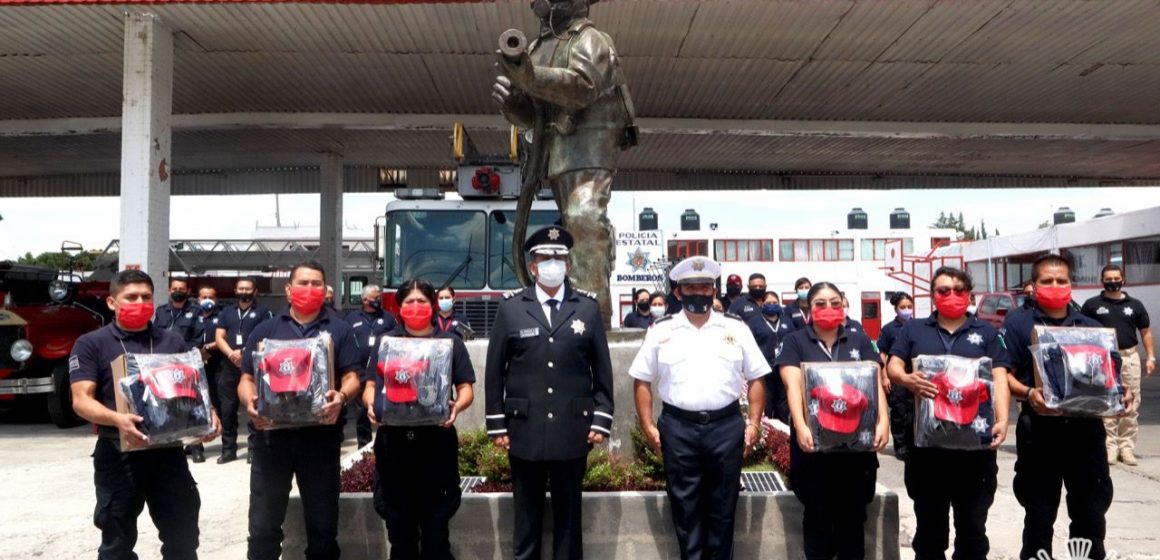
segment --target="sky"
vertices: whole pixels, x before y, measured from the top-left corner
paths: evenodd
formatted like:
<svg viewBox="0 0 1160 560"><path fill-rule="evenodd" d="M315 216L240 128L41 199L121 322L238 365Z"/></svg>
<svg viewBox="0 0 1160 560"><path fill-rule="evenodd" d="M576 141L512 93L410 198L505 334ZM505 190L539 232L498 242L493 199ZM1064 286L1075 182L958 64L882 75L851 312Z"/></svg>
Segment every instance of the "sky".
<svg viewBox="0 0 1160 560"><path fill-rule="evenodd" d="M888 228L888 214L898 206L910 211L913 228L934 223L940 211L961 212L969 226L985 220L989 231L1010 234L1034 230L1060 206L1070 206L1079 221L1090 219L1100 208L1109 207L1118 213L1160 206L1160 187L1136 188L1089 188L976 190L952 189L874 191L734 191L614 192L608 214L618 231L635 230L637 213L650 206L658 213L662 231L679 231L679 215L688 207L699 211L703 229L716 222L722 231L737 230L754 231L769 226L845 229L845 215L854 207L861 207L869 214L870 228ZM115 197L81 198L0 198L0 260L13 259L24 254L58 250L63 240L79 242L87 249L103 249L119 235L119 200ZM232 196L176 196L171 202L170 239L252 239L255 227L275 225L275 195L236 195ZM352 193L344 195L344 219L348 230L360 231L362 237L371 238L374 221L394 197L389 193ZM282 225L318 226L318 195L283 195L279 197Z"/></svg>

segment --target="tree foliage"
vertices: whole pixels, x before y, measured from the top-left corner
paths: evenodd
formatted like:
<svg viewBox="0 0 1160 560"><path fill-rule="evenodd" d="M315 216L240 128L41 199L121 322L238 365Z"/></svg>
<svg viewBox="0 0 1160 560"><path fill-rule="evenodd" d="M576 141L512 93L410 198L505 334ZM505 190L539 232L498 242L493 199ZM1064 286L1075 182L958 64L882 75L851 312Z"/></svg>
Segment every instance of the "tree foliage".
<svg viewBox="0 0 1160 560"><path fill-rule="evenodd" d="M81 253L75 257L75 262L72 257L62 252L43 252L35 256L29 251L23 256L18 258L18 264L24 264L44 267L59 271L74 270L91 270L97 255L86 252Z"/></svg>

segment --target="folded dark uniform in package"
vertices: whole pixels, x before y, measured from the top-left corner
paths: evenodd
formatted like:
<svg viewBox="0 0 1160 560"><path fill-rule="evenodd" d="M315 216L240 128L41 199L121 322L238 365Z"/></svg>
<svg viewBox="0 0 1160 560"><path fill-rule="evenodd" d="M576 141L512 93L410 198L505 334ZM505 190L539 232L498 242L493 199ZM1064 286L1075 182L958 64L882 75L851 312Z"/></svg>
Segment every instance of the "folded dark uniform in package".
<svg viewBox="0 0 1160 560"><path fill-rule="evenodd" d="M132 446L121 433L121 450L128 451L195 443L213 433L212 420L212 407L209 397L208 382L200 353L196 350L180 354L125 354L112 363L117 392L118 411L131 413L143 417L137 429L149 437L150 443L145 446Z"/></svg>
<svg viewBox="0 0 1160 560"><path fill-rule="evenodd" d="M872 451L878 408L878 364L874 362L808 362L801 365L806 378L805 394L807 418L816 450L823 452L859 451Z"/></svg>
<svg viewBox="0 0 1160 560"><path fill-rule="evenodd" d="M297 427L322 424L319 414L326 403L326 393L333 388L333 347L329 335L323 334L312 338L287 340L266 339L260 342L253 358L256 370L258 393L257 407L259 414L273 423L273 428Z"/></svg>
<svg viewBox="0 0 1160 560"><path fill-rule="evenodd" d="M382 398L376 399L380 403L380 409L376 411L379 421L389 426L419 426L440 424L450 417L450 403L452 396L451 368L453 341L445 338L383 337L378 348L376 366Z"/></svg>
<svg viewBox="0 0 1160 560"><path fill-rule="evenodd" d="M950 355L920 355L914 359L913 371L933 383L939 392L934 399L922 398L916 399L915 430L915 444L919 447L928 447L964 450L989 449L992 439L991 430L996 422L993 401L994 390L991 358L968 358Z"/></svg>
<svg viewBox="0 0 1160 560"><path fill-rule="evenodd" d="M1047 407L1069 416L1092 417L1107 417L1121 415L1125 409L1122 402L1123 390L1113 354L1118 347L1113 329L1073 327L1048 327L1038 326L1033 333L1031 350L1035 369L1037 386L1042 390Z"/></svg>

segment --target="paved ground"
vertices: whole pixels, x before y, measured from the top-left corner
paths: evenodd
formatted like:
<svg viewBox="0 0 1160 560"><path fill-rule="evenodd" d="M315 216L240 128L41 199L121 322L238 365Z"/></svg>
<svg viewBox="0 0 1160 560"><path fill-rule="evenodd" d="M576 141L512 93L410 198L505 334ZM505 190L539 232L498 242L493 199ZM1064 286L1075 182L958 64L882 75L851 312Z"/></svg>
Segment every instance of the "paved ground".
<svg viewBox="0 0 1160 560"><path fill-rule="evenodd" d="M42 557L54 560L90 559L100 536L90 521L94 504L90 458L94 438L86 428L59 430L46 424L24 423L12 416L0 416L0 559L23 560ZM1124 558L1160 558L1160 400L1148 400L1149 395L1160 395L1160 376L1144 381L1145 402L1140 452L1141 467L1113 466L1116 499L1108 516L1108 547ZM243 558L247 507L248 469L244 460L220 467L211 460L191 466L203 497L201 558L233 560ZM1017 558L1023 513L1011 492L1015 446L1012 440L1000 454L999 490L988 523L993 559ZM882 457L879 481L901 493L901 541L908 544L915 526L911 506L902 487L902 464L889 455ZM143 515L139 551L156 551L159 545L152 524ZM1057 535L1065 535L1067 520L1064 510L1056 525ZM354 450L352 433L343 452ZM213 443L206 452L214 457L219 448ZM902 558L914 558L910 550L903 547ZM1060 538L1055 551L1061 554L1064 541ZM142 558L156 558L156 554L142 553Z"/></svg>

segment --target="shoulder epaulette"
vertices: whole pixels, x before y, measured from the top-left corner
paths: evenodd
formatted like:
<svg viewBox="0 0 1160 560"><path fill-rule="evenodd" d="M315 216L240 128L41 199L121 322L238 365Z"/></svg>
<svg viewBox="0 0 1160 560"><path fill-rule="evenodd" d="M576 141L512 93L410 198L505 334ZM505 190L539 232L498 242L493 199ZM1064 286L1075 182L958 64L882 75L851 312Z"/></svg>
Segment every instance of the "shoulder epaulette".
<svg viewBox="0 0 1160 560"><path fill-rule="evenodd" d="M726 317L743 322L744 322L743 318L740 316L736 314L727 311L722 314Z"/></svg>
<svg viewBox="0 0 1160 560"><path fill-rule="evenodd" d="M654 319L653 325L657 324L674 319L674 315L666 315L662 317L655 320Z"/></svg>
<svg viewBox="0 0 1160 560"><path fill-rule="evenodd" d="M522 287L521 289L517 289L508 291L503 294L503 299L507 300L523 291Z"/></svg>
<svg viewBox="0 0 1160 560"><path fill-rule="evenodd" d="M593 292L581 289L575 289L576 293L583 295L591 299L596 300L598 299L597 295Z"/></svg>

